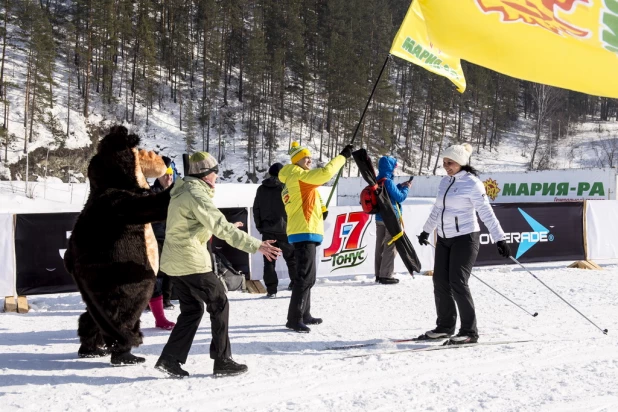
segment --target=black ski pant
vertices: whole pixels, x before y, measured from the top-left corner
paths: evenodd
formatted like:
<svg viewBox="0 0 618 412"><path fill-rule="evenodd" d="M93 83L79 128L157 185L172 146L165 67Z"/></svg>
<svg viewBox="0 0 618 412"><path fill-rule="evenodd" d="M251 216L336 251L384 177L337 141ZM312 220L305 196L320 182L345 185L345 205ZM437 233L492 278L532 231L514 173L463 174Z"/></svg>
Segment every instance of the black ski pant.
<svg viewBox="0 0 618 412"><path fill-rule="evenodd" d="M437 312L437 331L451 334L455 332L458 308L461 319L460 333L470 336L478 336L474 303L468 285L468 281L479 251L479 245L480 231L469 234L446 239L438 236L435 257L434 275L433 276L435 303Z"/></svg>
<svg viewBox="0 0 618 412"><path fill-rule="evenodd" d="M294 281L287 318L290 323L296 323L312 317L310 312L311 306L311 288L315 285L317 268L315 259L316 257L316 246L319 244L315 242L299 242L293 244L297 267L297 277Z"/></svg>
<svg viewBox="0 0 618 412"><path fill-rule="evenodd" d="M215 359L229 358L231 354L231 349L228 332L229 322L229 307L228 300L221 282L213 272L209 272L180 276L172 276L175 292L179 300L181 312L162 352L161 356L171 357L181 363L186 363L187 357L204 312L204 303L206 303L206 309L210 315L212 338L210 346L210 358Z"/></svg>
<svg viewBox="0 0 618 412"><path fill-rule="evenodd" d="M282 254L288 268L290 284L293 285L297 276L297 268L294 250L294 246L288 242L286 235L279 235L268 233L262 233L262 240L276 240L274 245L282 250ZM278 285L278 277L275 269L276 261L269 261L264 255L264 281L268 294L276 294Z"/></svg>
<svg viewBox="0 0 618 412"><path fill-rule="evenodd" d="M160 297L162 294L164 303L170 302L172 293L172 283L170 278L167 274L160 270L158 271L155 287L153 293L152 298ZM163 242L158 240L157 242L158 244L159 258L162 254Z"/></svg>

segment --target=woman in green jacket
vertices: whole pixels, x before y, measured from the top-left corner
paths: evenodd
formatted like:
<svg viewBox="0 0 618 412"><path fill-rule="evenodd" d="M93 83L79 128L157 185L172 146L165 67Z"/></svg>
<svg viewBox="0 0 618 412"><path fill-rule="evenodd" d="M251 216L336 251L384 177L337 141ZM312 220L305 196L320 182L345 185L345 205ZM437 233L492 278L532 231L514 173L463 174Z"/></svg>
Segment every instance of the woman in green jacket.
<svg viewBox="0 0 618 412"><path fill-rule="evenodd" d="M155 367L171 376L180 378L190 375L179 366L185 363L195 335L204 312L204 302L211 319L212 340L210 347L210 355L214 361L214 375L234 375L248 371L247 365L238 364L232 359L228 331L229 305L223 286L213 271L210 255L207 249L207 242L213 235L225 241L232 246L248 253L260 252L269 259L275 260L281 251L272 245L273 241L261 241L248 235L229 222L213 203L214 189L219 166L213 156L206 152L198 152L191 156L188 176L176 182L171 192L171 199L168 211L165 241L161 258L161 269L171 277L175 292L179 299L181 313L166 345Z"/></svg>

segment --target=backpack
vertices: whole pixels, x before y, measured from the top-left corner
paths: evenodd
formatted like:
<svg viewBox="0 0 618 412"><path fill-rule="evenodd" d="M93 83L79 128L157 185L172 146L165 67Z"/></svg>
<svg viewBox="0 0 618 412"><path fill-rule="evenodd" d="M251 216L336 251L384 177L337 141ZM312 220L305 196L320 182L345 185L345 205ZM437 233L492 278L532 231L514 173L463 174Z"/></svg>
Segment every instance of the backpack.
<svg viewBox="0 0 618 412"><path fill-rule="evenodd" d="M364 213L371 214L376 214L379 212L378 203L378 197L380 193L384 186L384 182L387 178L383 178L378 181L376 185L368 185L361 191L360 196L360 203Z"/></svg>

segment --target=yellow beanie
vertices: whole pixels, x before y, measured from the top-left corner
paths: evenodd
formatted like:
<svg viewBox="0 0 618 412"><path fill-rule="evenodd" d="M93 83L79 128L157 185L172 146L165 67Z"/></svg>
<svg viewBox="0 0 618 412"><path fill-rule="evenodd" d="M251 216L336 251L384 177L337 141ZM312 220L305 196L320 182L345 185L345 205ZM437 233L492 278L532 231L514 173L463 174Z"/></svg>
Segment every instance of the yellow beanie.
<svg viewBox="0 0 618 412"><path fill-rule="evenodd" d="M306 157L311 157L311 153L309 149L304 147L301 147L298 142L293 142L291 147L289 151L289 154L291 158L291 163L294 164Z"/></svg>

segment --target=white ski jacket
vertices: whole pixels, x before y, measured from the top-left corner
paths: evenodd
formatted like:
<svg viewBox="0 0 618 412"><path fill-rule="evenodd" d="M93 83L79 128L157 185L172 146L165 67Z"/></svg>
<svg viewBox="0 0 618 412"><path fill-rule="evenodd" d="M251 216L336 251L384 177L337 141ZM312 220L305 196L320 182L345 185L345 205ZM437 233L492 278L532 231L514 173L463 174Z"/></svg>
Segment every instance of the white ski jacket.
<svg viewBox="0 0 618 412"><path fill-rule="evenodd" d="M489 231L494 242L506 239L505 235L495 215L487 197L484 185L476 176L465 171L461 171L452 177L444 177L440 183L437 198L430 215L423 228L425 232L430 233L437 228L439 237L450 238L480 231L476 213L477 213Z"/></svg>

